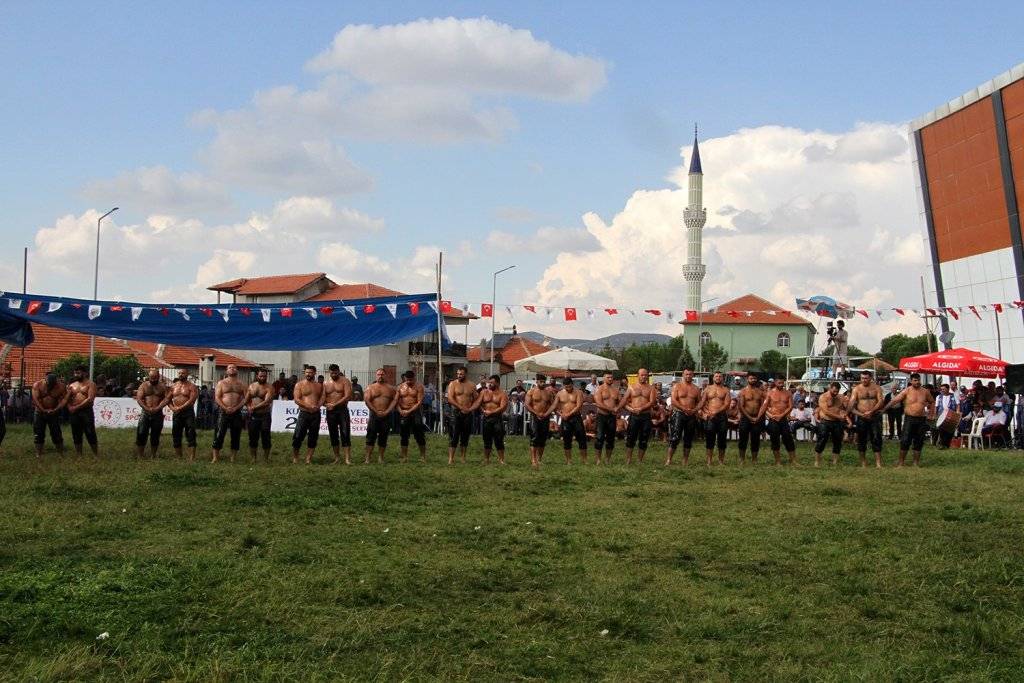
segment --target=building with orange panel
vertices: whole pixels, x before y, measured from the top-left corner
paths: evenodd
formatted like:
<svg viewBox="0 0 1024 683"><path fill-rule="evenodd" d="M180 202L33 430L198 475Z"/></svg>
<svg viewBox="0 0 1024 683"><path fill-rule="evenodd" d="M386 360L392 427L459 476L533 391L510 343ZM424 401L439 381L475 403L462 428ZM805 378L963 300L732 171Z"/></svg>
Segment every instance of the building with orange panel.
<svg viewBox="0 0 1024 683"><path fill-rule="evenodd" d="M920 214L928 236L937 303L941 307L959 307L1024 300L1024 249L1019 208L1024 202L1024 63L913 121L911 127ZM955 346L967 346L1013 362L1024 362L1024 313L1010 310L1002 315L987 313L980 320L965 307L958 318L942 319L943 329L956 332Z"/></svg>

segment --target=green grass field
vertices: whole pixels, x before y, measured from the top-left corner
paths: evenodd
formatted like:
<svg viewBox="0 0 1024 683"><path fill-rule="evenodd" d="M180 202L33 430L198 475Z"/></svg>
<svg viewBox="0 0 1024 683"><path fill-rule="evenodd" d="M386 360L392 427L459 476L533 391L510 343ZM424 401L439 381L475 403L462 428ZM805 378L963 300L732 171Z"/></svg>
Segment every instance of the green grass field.
<svg viewBox="0 0 1024 683"><path fill-rule="evenodd" d="M11 427L0 466L0 677L12 680L124 679L230 680L447 679L496 680L1022 680L1024 673L1024 458L1020 452L925 452L923 469L861 471L851 448L840 466L813 470L805 443L800 468L736 467L734 445L726 467L663 468L664 445L655 444L642 467L617 464L609 468L564 466L560 447L549 448L541 471L531 471L524 441L511 444L508 467L481 466L479 439L470 446L471 464L447 467L443 441L431 441L429 464L286 466L289 444L276 434L273 465L184 463L169 459L135 462L129 457L132 432L101 432L108 453L101 462L32 456L29 430ZM209 432L201 434L201 454L208 456ZM896 456L887 442L886 464Z"/></svg>

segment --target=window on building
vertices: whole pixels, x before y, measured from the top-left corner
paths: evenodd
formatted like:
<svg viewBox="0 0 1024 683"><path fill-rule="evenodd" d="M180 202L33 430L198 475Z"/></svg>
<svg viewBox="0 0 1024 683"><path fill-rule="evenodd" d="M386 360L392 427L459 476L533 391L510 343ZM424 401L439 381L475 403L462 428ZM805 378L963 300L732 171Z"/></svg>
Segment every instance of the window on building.
<svg viewBox="0 0 1024 683"><path fill-rule="evenodd" d="M791 339L789 333L785 332L780 332L777 337L777 346L782 348L786 348L790 347L790 343Z"/></svg>
<svg viewBox="0 0 1024 683"><path fill-rule="evenodd" d="M711 342L711 336L710 332L705 331L700 334L699 341L699 345L702 346L710 342Z"/></svg>

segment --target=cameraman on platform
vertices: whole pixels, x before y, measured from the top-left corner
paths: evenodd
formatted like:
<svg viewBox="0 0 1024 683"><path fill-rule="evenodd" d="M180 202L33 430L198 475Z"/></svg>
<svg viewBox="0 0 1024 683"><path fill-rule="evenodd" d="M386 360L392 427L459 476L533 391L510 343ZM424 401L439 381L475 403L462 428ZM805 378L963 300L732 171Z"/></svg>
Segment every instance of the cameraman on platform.
<svg viewBox="0 0 1024 683"><path fill-rule="evenodd" d="M845 328L845 324L843 320L838 320L834 328L830 322L826 327L826 332L833 349L833 376L837 379L842 379L846 371L848 362L848 334Z"/></svg>

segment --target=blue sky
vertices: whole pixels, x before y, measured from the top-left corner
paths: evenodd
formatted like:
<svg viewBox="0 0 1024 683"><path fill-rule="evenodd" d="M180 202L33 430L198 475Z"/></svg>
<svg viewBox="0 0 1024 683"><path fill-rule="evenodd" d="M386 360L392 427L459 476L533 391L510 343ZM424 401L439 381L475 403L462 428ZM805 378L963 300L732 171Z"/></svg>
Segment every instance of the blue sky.
<svg viewBox="0 0 1024 683"><path fill-rule="evenodd" d="M506 109L516 121L492 139L471 138L441 143L410 135L336 136L350 161L372 180L373 188L330 195L333 206L353 209L387 226L371 235L347 233L343 242L384 260L425 243L463 254L449 282L455 297L477 302L489 297L491 270L516 262L513 296L560 297L536 284L553 264L555 253L507 251L486 246L492 230L529 239L539 227L583 230L582 216L590 211L610 223L638 190L665 188L691 138L694 119L701 122L701 139L728 138L743 129L774 125L841 135L865 121L901 124L1022 61L1019 36L1024 10L1020 3L986 3L983 10L952 3L655 3L627 6L608 3L183 3L171 5L102 3L7 4L0 27L0 93L0 141L6 162L0 169L2 288L14 288L21 246L33 247L33 260L47 257L36 231L54 227L60 217L122 205L116 225L140 224L156 212L213 226L239 222L290 197L325 194L216 177L203 157L218 129L194 121L198 111L246 110L256 92L287 85L315 90L324 76L305 67L347 25L391 26L431 17L481 18L527 32L557 52L603 65L605 83L572 100L524 94L471 95L482 106ZM160 166L215 182L230 199L230 206L179 212L84 189L140 168ZM211 254L196 253L195 258L148 273L168 286L121 281L101 287L108 294L148 299L163 289L179 293ZM43 273L33 289L74 295L80 280L73 268ZM308 247L309 270L319 270L312 242Z"/></svg>

